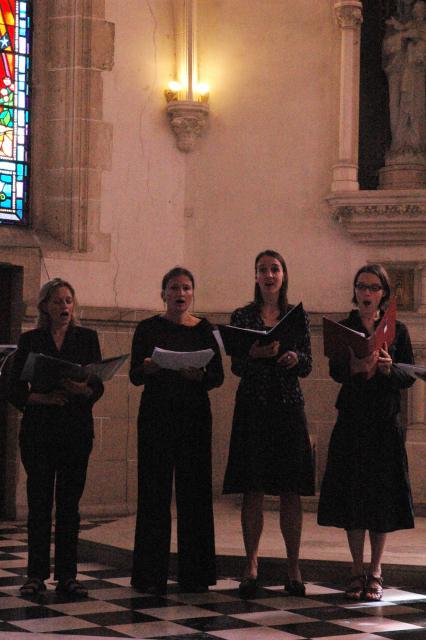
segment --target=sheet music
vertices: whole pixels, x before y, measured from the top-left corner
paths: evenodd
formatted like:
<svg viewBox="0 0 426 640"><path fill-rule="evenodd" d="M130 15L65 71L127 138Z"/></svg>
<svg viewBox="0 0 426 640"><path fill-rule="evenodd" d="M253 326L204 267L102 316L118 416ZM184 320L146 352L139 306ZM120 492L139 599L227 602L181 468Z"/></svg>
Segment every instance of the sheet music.
<svg viewBox="0 0 426 640"><path fill-rule="evenodd" d="M197 351L187 352L171 351L155 347L154 351L152 355L152 360L158 364L162 368L174 370L177 370L190 367L199 368L197 369L204 368L212 358L215 352L211 348Z"/></svg>

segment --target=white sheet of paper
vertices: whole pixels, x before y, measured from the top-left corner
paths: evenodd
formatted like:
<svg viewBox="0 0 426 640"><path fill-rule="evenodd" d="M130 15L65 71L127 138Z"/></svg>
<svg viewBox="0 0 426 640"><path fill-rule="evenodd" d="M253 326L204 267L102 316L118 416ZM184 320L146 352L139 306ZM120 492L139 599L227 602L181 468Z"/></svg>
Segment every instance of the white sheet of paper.
<svg viewBox="0 0 426 640"><path fill-rule="evenodd" d="M156 346L152 355L152 360L158 364L162 368L176 370L190 367L194 367L199 369L205 367L212 358L214 354L213 349L208 349L190 352L169 351Z"/></svg>

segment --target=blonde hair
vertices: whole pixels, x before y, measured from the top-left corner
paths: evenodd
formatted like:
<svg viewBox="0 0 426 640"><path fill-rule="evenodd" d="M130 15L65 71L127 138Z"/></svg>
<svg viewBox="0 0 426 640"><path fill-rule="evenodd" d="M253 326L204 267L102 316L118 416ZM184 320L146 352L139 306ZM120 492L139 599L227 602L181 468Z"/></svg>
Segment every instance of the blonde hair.
<svg viewBox="0 0 426 640"><path fill-rule="evenodd" d="M74 288L70 283L60 278L54 278L43 285L39 292L37 304L38 311L37 328L50 328L50 316L44 308L58 288L65 287L71 292L74 303L74 307L73 314L70 321L71 326L75 324L74 314L77 306L77 302Z"/></svg>

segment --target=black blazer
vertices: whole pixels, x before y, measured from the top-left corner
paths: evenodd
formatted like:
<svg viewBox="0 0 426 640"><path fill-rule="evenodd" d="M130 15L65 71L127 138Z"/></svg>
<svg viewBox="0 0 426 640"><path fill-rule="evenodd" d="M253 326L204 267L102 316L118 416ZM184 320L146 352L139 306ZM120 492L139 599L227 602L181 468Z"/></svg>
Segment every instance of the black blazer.
<svg viewBox="0 0 426 640"><path fill-rule="evenodd" d="M23 412L22 428L39 429L66 428L75 430L76 434L89 433L93 436L93 425L92 408L94 403L102 396L104 389L102 382L96 378L88 383L93 388L93 394L89 399L82 397L73 397L63 406L26 404L30 393L30 384L20 379L21 373L29 352L40 353L83 365L102 360L98 337L96 331L78 326L69 326L62 347L58 350L49 329L35 329L22 334L19 341L10 376L8 399L17 408Z"/></svg>

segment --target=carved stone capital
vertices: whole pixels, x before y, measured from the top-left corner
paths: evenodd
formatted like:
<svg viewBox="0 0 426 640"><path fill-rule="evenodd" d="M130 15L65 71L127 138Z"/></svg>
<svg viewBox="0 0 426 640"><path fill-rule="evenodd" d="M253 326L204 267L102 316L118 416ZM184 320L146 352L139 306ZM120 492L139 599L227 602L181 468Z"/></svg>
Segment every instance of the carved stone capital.
<svg viewBox="0 0 426 640"><path fill-rule="evenodd" d="M392 245L409 246L426 244L426 195L424 191L401 191L363 191L347 194L340 193L330 195L327 199L333 219L342 224L355 241L366 244L383 246Z"/></svg>
<svg viewBox="0 0 426 640"><path fill-rule="evenodd" d="M167 111L170 121L170 125L176 136L177 142L177 146L180 151L187 152L193 150L197 138L201 136L203 130L206 124L209 108L207 104L191 101L176 101L168 103Z"/></svg>
<svg viewBox="0 0 426 640"><path fill-rule="evenodd" d="M362 10L362 2L358 0L342 0L335 3L334 8L337 22L341 29L355 29L359 28L363 21Z"/></svg>

